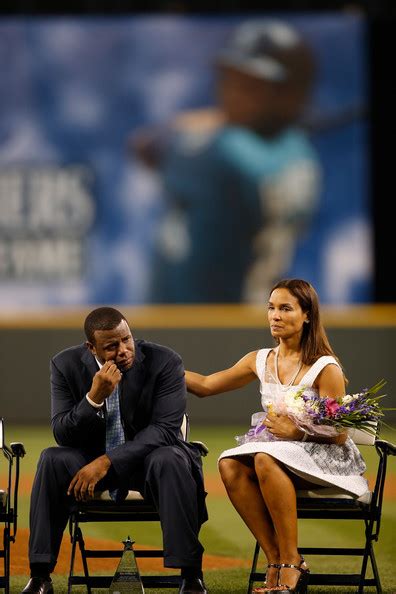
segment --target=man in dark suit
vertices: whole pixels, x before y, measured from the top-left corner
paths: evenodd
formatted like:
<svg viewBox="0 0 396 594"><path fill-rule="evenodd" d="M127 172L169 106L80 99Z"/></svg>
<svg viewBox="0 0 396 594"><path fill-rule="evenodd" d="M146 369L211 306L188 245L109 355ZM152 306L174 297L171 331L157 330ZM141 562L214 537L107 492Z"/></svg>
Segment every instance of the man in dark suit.
<svg viewBox="0 0 396 594"><path fill-rule="evenodd" d="M198 539L201 523L207 520L200 453L194 446L180 440L180 429L186 405L184 370L180 357L170 349L156 344L134 339L124 315L111 307L102 307L94 310L87 316L84 327L87 343L61 351L51 361L52 428L59 447L46 448L41 454L31 496L29 553L31 577L23 592L27 594L54 594L50 575L56 564L63 533L73 503L91 498L96 488L109 489L114 499L121 502L130 487L140 491L154 503L160 514L163 533L165 566L181 568L182 581L179 594L206 593L201 570L203 548Z"/></svg>

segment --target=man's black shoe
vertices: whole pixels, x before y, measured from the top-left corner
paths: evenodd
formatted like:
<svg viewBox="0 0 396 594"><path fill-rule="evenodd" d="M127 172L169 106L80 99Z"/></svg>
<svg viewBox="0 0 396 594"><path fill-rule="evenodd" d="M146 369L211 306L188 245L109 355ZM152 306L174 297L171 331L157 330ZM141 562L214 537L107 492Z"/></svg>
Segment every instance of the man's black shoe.
<svg viewBox="0 0 396 594"><path fill-rule="evenodd" d="M21 594L54 594L52 581L50 578L49 580L41 577L32 577L27 584L23 590Z"/></svg>
<svg viewBox="0 0 396 594"><path fill-rule="evenodd" d="M180 587L179 594L207 594L206 588L202 580L198 578L184 578Z"/></svg>

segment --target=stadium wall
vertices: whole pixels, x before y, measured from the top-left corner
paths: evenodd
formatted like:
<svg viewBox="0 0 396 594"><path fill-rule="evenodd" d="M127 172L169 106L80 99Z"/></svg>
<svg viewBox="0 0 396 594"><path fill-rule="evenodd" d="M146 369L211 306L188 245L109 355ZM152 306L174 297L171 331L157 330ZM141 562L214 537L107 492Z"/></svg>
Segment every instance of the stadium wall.
<svg viewBox="0 0 396 594"><path fill-rule="evenodd" d="M131 308L123 308L123 313L129 320L134 336L169 346L181 354L187 369L208 373L230 366L249 351L272 345L264 308L255 306L216 305L212 306L174 306ZM82 328L85 315L91 310L71 311L56 309L24 316L8 314L4 319L0 318L0 335L2 391L0 413L8 422L30 424L48 423L50 417L49 362L51 357L60 350L84 341ZM396 407L396 367L394 361L394 346L396 342L396 305L356 306L343 309L324 309L324 322L333 347L343 363L349 382L348 391L353 392L372 385L382 378L387 379L385 406ZM248 424L250 414L260 409L259 385L255 382L235 392L201 400L192 395L188 395L188 411L194 424ZM395 411L386 414L386 421L396 423Z"/></svg>

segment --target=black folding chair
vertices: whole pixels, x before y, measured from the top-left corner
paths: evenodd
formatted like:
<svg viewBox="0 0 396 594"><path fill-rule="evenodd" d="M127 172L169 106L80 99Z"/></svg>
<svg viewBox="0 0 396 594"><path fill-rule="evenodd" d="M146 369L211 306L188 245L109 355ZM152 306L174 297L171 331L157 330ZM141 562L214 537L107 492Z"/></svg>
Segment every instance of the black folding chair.
<svg viewBox="0 0 396 594"><path fill-rule="evenodd" d="M396 456L396 446L388 442L369 435L361 431L349 432L356 445L373 445L379 457L374 490L368 492L358 499L342 493L334 488L320 488L307 491L297 491L297 514L299 519L332 520L356 520L363 523L365 538L363 544L360 548L315 546L299 548L299 552L304 555L333 555L361 557L361 564L360 573L310 573L309 585L342 586L356 586L359 594L363 593L365 585L375 587L378 594L382 593L380 578L374 551L373 543L379 540L383 497L387 466L388 455ZM260 552L260 545L256 542L247 593L251 594L254 583L265 579L265 574L256 570ZM369 560L371 565L372 577L366 577Z"/></svg>
<svg viewBox="0 0 396 594"><path fill-rule="evenodd" d="M69 524L72 545L70 569L68 581L68 593L71 593L73 585L86 585L88 594L91 594L91 588L109 588L113 575L89 575L88 559L97 558L118 558L122 556L123 550L86 549L81 524L91 522L161 522L158 513L154 506L145 501L141 493L137 491L129 491L127 498L120 504L116 504L111 498L108 491L96 492L94 500L78 503L75 510L71 513ZM144 588L178 588L181 582L180 575L144 575L140 577ZM148 550L134 550L135 558L163 558L163 549L150 549ZM75 564L77 547L80 551L84 575L75 575ZM186 414L181 431L184 440L188 441L189 429L189 420ZM207 455L208 449L204 443L197 441L192 441L199 447L202 457Z"/></svg>
<svg viewBox="0 0 396 594"><path fill-rule="evenodd" d="M0 550L0 556L4 561L4 569L3 574L0 578L0 588L4 588L5 594L9 594L10 582L10 544L15 541L17 529L17 510L18 496L19 474L20 458L25 455L25 450L23 444L18 442L11 443L9 448L5 443L4 428L4 419L0 417L0 447L8 463L8 483L5 489L0 489L0 522L4 523L2 548ZM15 472L13 472L14 463L15 461Z"/></svg>

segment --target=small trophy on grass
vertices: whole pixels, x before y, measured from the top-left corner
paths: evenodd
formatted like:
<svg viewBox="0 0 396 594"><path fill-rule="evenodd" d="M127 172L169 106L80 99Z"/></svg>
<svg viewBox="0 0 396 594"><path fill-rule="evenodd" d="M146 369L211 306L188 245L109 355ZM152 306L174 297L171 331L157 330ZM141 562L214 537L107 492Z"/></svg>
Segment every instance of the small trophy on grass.
<svg viewBox="0 0 396 594"><path fill-rule="evenodd" d="M112 581L109 590L109 594L144 594L144 590L137 564L133 547L134 541L133 543L128 535L127 540L123 541L124 549L122 556Z"/></svg>

